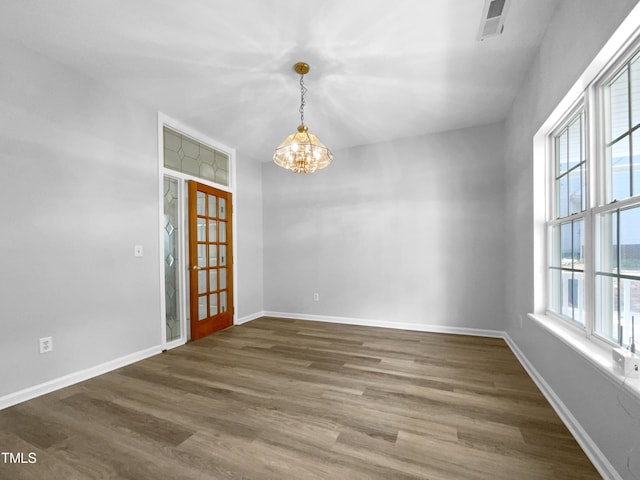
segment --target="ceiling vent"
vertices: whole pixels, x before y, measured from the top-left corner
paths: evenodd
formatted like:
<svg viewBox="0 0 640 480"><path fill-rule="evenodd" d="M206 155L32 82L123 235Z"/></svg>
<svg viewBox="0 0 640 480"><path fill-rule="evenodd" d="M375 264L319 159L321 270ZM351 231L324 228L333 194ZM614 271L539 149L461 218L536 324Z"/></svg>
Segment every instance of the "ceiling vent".
<svg viewBox="0 0 640 480"><path fill-rule="evenodd" d="M480 27L478 33L477 40L481 41L486 38L498 35L502 33L504 29L504 23L510 2L510 0L485 0Z"/></svg>

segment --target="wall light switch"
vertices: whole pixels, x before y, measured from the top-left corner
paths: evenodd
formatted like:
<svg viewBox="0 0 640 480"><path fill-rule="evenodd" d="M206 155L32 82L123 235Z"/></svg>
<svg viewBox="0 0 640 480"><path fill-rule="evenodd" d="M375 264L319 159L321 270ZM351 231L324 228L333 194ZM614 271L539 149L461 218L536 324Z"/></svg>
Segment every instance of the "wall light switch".
<svg viewBox="0 0 640 480"><path fill-rule="evenodd" d="M136 245L134 248L134 256L137 257L143 257L143 246L141 245Z"/></svg>

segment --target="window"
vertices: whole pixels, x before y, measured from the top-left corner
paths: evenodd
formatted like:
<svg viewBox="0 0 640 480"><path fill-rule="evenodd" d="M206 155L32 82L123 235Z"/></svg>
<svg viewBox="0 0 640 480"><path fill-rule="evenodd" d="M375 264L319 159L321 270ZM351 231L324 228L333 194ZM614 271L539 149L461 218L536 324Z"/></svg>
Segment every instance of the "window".
<svg viewBox="0 0 640 480"><path fill-rule="evenodd" d="M548 166L547 170L548 200L546 226L547 248L547 311L586 331L590 335L610 344L630 346L633 327L640 334L640 53L637 44L633 53L621 58L604 72L583 91L583 99L567 113L547 135Z"/></svg>
<svg viewBox="0 0 640 480"><path fill-rule="evenodd" d="M584 114L582 109L577 115L571 118L567 125L563 125L557 134L552 135L553 151L554 219L548 222L550 242L549 277L549 309L553 312L559 314L572 321L584 325L585 321L584 309L585 231L584 213L586 208L586 160L584 136Z"/></svg>

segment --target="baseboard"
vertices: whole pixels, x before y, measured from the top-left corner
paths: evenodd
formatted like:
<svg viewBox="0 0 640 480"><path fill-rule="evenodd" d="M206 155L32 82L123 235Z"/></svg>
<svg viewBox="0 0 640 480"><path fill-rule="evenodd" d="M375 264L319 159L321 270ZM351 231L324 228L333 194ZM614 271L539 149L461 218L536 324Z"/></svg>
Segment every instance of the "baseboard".
<svg viewBox="0 0 640 480"><path fill-rule="evenodd" d="M262 317L266 315L264 311L260 311L247 316L242 317L236 319L234 325L240 325L248 322Z"/></svg>
<svg viewBox="0 0 640 480"><path fill-rule="evenodd" d="M517 345L505 331L503 337L516 357L556 412L600 474L605 480L624 480L620 475L566 406L549 385L530 362Z"/></svg>
<svg viewBox="0 0 640 480"><path fill-rule="evenodd" d="M387 322L376 320L348 317L318 315L300 314L281 312L266 311L262 313L265 316L314 321L354 325L396 329L437 333L444 333L488 337L503 338L505 332L496 330L480 329L440 325L422 324L406 322Z"/></svg>
<svg viewBox="0 0 640 480"><path fill-rule="evenodd" d="M139 361L162 352L162 347L159 345L112 360L99 365L66 375L35 386L31 387L0 397L0 410L10 407L17 404L63 388L114 370Z"/></svg>

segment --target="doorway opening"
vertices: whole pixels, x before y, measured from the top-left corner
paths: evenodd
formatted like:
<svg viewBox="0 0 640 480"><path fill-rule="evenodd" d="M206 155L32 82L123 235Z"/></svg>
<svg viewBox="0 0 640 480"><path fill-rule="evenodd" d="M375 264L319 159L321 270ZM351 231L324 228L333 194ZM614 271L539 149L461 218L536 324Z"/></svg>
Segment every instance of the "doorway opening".
<svg viewBox="0 0 640 480"><path fill-rule="evenodd" d="M232 207L235 187L235 151L208 138L160 114L159 118L160 204L160 237L161 253L160 264L162 349L170 349L232 325L234 321L236 301L234 252L236 243L235 226L235 213Z"/></svg>

